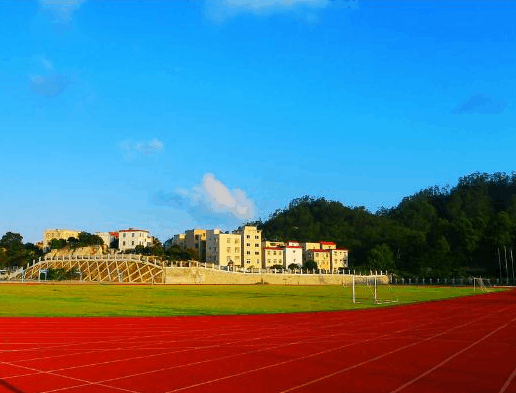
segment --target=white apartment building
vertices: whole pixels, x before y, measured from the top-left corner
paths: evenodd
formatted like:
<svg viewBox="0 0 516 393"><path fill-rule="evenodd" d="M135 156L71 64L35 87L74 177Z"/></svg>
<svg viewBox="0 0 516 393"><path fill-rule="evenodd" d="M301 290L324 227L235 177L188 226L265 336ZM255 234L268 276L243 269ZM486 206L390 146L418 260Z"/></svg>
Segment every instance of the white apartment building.
<svg viewBox="0 0 516 393"><path fill-rule="evenodd" d="M335 271L336 271L340 268L347 268L348 266L348 250L346 249L332 249L330 250L331 256L331 269Z"/></svg>
<svg viewBox="0 0 516 393"><path fill-rule="evenodd" d="M130 250L134 249L138 244L145 247L152 246L153 242L153 238L148 231L131 228L119 231L119 250L122 251Z"/></svg>
<svg viewBox="0 0 516 393"><path fill-rule="evenodd" d="M97 232L94 234L100 237L101 237L105 245L107 245L109 248L110 246L112 241L118 238L118 232Z"/></svg>
<svg viewBox="0 0 516 393"><path fill-rule="evenodd" d="M254 226L246 226L240 231L234 231L233 233L241 236L242 242L242 252L241 254L242 266L246 268L260 268L262 264L261 234L261 230L259 230Z"/></svg>
<svg viewBox="0 0 516 393"><path fill-rule="evenodd" d="M287 267L291 264L297 264L300 268L303 262L303 248L300 246L285 246L284 249L284 255L283 264L284 268L289 268Z"/></svg>

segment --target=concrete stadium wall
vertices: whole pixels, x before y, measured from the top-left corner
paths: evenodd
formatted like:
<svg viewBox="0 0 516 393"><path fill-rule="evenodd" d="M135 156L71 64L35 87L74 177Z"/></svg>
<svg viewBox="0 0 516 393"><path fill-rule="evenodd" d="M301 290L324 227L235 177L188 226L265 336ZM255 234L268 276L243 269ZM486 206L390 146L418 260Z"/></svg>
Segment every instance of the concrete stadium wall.
<svg viewBox="0 0 516 393"><path fill-rule="evenodd" d="M164 284L200 284L211 285L215 284L226 285L248 285L259 284L282 285L352 285L352 275L323 274L284 274L280 273L276 274L268 273L237 273L199 267L165 267L164 272ZM378 284L388 284L388 276L377 276ZM362 278L356 277L357 282Z"/></svg>

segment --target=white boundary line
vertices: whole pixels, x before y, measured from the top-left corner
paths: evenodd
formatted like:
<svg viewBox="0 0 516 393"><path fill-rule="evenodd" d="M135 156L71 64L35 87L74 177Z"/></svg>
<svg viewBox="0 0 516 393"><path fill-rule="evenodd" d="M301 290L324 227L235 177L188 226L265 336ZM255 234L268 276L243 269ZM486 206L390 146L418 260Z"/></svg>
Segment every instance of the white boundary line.
<svg viewBox="0 0 516 393"><path fill-rule="evenodd" d="M317 338L310 338L312 339L307 339L268 348L264 348L231 355L224 356L216 358L207 359L199 361L158 369L133 374L121 377L112 378L100 381L102 383L134 377L178 368L207 363L214 361L226 359L252 353L256 353L288 346L317 340ZM48 393L86 386L95 385L95 381L90 383L46 391L40 393ZM343 347L359 344L382 338L383 336L387 337L393 333L388 333L382 336L368 339L344 345ZM430 322L415 326L414 326L393 332L397 333L426 325L430 325L435 322ZM348 333L334 334L337 335L344 335ZM397 322L391 322L388 324L398 323ZM262 340L262 337L258 338Z"/></svg>
<svg viewBox="0 0 516 393"><path fill-rule="evenodd" d="M516 367L515 369L506 381L500 390L499 393L503 393L507 389L510 384L512 380L516 375Z"/></svg>
<svg viewBox="0 0 516 393"><path fill-rule="evenodd" d="M507 326L516 320L516 317L510 321L494 330L489 333L461 350L450 356L441 362L417 377L409 381L403 385L390 392L392 393L396 393L400 391L406 387L410 385L429 374L442 366L446 363L478 344Z"/></svg>
<svg viewBox="0 0 516 393"><path fill-rule="evenodd" d="M294 387L282 391L281 393L289 392L294 390L317 382L349 370L382 358L393 353L395 353L407 348L411 347L445 334L449 332L478 321L489 317L492 313L485 316L477 319L455 327L434 335L426 338L404 346L367 360L352 366L339 370L335 372L322 377ZM505 310L510 307L507 307L497 312L497 313L501 312ZM493 334L494 332L490 333Z"/></svg>
<svg viewBox="0 0 516 393"><path fill-rule="evenodd" d="M255 372L300 360L316 356L338 350L348 346L355 345L364 342L371 341L375 339L363 340L365 341L345 345L316 353L280 362L235 374L211 380L165 392L170 393L192 388L235 377ZM318 379L283 391L283 392L287 392L303 386L305 386L320 380L347 370L348 369L354 368L387 355L398 351L406 347L415 345L420 342L416 342L407 346L403 347L380 356L363 362ZM485 319L492 314L488 314L488 315L466 323L462 325L453 328L448 331L450 331L477 321L478 320ZM439 335L445 334L447 332L443 332L420 341L422 342ZM393 332L398 334L404 331L412 329L414 327L408 328ZM376 339L384 338L393 334L389 333L378 337ZM504 311L504 309L496 312Z"/></svg>
<svg viewBox="0 0 516 393"><path fill-rule="evenodd" d="M113 363L130 360L146 358L163 355L168 355L183 352L188 352L191 348L173 351L130 358L119 359L115 360L70 367L46 371L36 369L12 363L4 362L0 362L8 365L30 369L36 371L35 373L20 374L2 378L5 380L14 378L47 373L51 374L60 371L74 369L91 366L99 366L105 364ZM222 344L218 344L207 346L194 348L195 350L213 348L219 347L225 345L232 345L240 341L244 342L249 341L263 340L263 338L272 337L276 338L277 334L272 334L268 336L255 337L250 340L247 338L240 340L233 340ZM129 378L139 374L125 376L96 382L77 379L87 383L65 388L67 389L83 386L98 385L105 386L101 384L108 381ZM360 323L360 320L356 320L351 323L347 322L324 326L325 328L329 328L339 326L353 325L353 323ZM309 332L313 331L314 324L311 320L304 323L310 325L301 331ZM251 352L262 351L275 348L274 347L250 351ZM140 374L146 374L156 372L162 370L152 370ZM333 335L348 335L348 332L343 332ZM299 342L309 341L313 341L314 337L310 339L302 340ZM226 357L240 356L241 354L230 355ZM341 320L341 318L333 318L329 321L337 320ZM295 343L290 343L278 346L292 345ZM270 330L270 326L268 327L261 330ZM199 363L212 361L210 360L206 360ZM240 326L234 330L241 330ZM180 367L184 365L171 367L171 368ZM390 322L387 324L398 323L396 322ZM288 335L292 335L290 331ZM54 374L59 376L62 374ZM247 327L247 324L242 325Z"/></svg>

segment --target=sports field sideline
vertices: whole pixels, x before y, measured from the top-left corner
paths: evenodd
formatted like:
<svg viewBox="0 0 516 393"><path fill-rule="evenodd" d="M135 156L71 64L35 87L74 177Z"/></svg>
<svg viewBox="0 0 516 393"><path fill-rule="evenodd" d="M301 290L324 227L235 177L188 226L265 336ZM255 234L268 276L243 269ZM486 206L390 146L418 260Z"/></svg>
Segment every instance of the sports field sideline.
<svg viewBox="0 0 516 393"><path fill-rule="evenodd" d="M258 315L165 317L157 318L133 317L48 318L0 317L2 344L0 350L0 392L48 393L127 392L137 393L196 392L496 392L516 392L516 355L516 290L401 306L331 312Z"/></svg>

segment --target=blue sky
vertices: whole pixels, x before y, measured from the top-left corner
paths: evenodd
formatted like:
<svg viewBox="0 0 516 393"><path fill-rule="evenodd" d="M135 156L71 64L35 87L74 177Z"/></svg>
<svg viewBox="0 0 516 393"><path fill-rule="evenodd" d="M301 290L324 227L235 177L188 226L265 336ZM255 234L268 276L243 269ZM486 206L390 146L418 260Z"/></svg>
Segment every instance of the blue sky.
<svg viewBox="0 0 516 393"><path fill-rule="evenodd" d="M162 241L186 229L197 227L233 229L247 219L267 218L271 212L306 194L337 200L349 206L364 205L370 210L397 205L402 197L432 185L454 184L459 177L473 172L513 171L514 166L515 127L516 3L452 2L384 2L304 0L276 2L272 0L140 1L70 0L8 1L0 1L0 235L8 231L21 232L25 241L38 242L45 228L69 228L93 232L135 227L148 229Z"/></svg>

